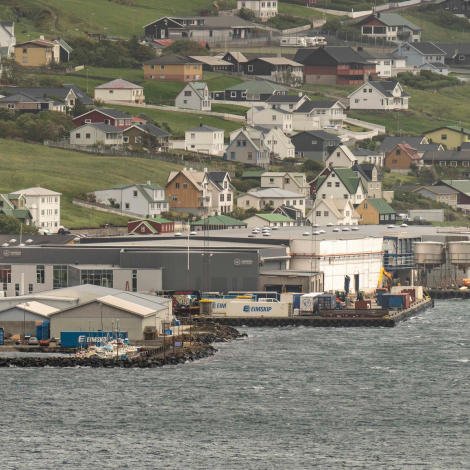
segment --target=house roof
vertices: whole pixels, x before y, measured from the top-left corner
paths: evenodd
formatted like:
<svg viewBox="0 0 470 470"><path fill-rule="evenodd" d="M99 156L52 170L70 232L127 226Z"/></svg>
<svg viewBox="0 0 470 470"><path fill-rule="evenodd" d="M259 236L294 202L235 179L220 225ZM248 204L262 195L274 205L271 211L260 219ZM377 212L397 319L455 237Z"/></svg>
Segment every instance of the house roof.
<svg viewBox="0 0 470 470"><path fill-rule="evenodd" d="M405 143L418 150L418 147L425 145L431 145L422 143L425 138L424 136L413 137L407 136L388 136L384 138L378 150L381 152L389 152L395 148L399 144ZM440 144L432 144L438 146Z"/></svg>
<svg viewBox="0 0 470 470"><path fill-rule="evenodd" d="M255 216L261 218L270 222L293 222L294 220L284 215L275 213L270 213L272 214L256 214Z"/></svg>
<svg viewBox="0 0 470 470"><path fill-rule="evenodd" d="M209 217L205 219L201 219L197 221L189 223L191 226L198 225L204 225L208 226L213 225L238 226L247 226L246 223L225 215L215 215Z"/></svg>
<svg viewBox="0 0 470 470"><path fill-rule="evenodd" d="M39 186L35 186L37 187L31 187L26 189L22 189L14 192L11 194L15 194L27 196L59 196L62 194Z"/></svg>
<svg viewBox="0 0 470 470"><path fill-rule="evenodd" d="M136 226L131 232L132 233L136 232L143 224L151 233L155 234L159 232L146 220L144 220Z"/></svg>
<svg viewBox="0 0 470 470"><path fill-rule="evenodd" d="M414 42L410 43L408 42L404 44L400 45L403 47L406 44L415 49L419 52L424 55L446 55L445 51L441 49L433 43L429 41L425 42Z"/></svg>
<svg viewBox="0 0 470 470"><path fill-rule="evenodd" d="M204 125L200 125L200 126L191 129L187 129L186 132L225 132L221 129L209 126Z"/></svg>
<svg viewBox="0 0 470 470"><path fill-rule="evenodd" d="M380 16L376 15L370 15L376 18L387 26L405 26L413 30L421 30L423 29L405 18L395 13L380 13ZM369 17L359 23L363 23L367 21L370 17Z"/></svg>
<svg viewBox="0 0 470 470"><path fill-rule="evenodd" d="M416 189L413 190L413 192L416 192L422 189L425 189L436 194L458 194L459 191L451 187L445 186L421 186Z"/></svg>
<svg viewBox="0 0 470 470"><path fill-rule="evenodd" d="M198 63L200 62L190 57L184 57L179 55L173 54L162 56L143 62L143 64L152 65L159 64L166 65L164 64L171 65L176 65L192 63Z"/></svg>
<svg viewBox="0 0 470 470"><path fill-rule="evenodd" d="M352 154L357 157L366 157L373 156L377 157L378 155L380 158L381 154L381 153L374 151L366 149L360 148L355 149L351 150Z"/></svg>
<svg viewBox="0 0 470 470"><path fill-rule="evenodd" d="M207 172L206 175L209 180L220 190L224 189L222 184L227 176L227 172L223 171L219 171L221 172Z"/></svg>
<svg viewBox="0 0 470 470"><path fill-rule="evenodd" d="M99 108L101 109L96 109L89 112L95 111L100 112L106 115L116 119L130 119L133 117L132 116L119 110L118 110L111 108Z"/></svg>
<svg viewBox="0 0 470 470"><path fill-rule="evenodd" d="M157 137L171 136L171 134L164 130L163 130L152 124L139 123L134 127L140 128L145 131Z"/></svg>
<svg viewBox="0 0 470 470"><path fill-rule="evenodd" d="M350 194L355 194L360 183L360 178L355 175L351 168L333 168L333 170L337 175L346 187Z"/></svg>
<svg viewBox="0 0 470 470"><path fill-rule="evenodd" d="M455 189L460 192L467 194L470 194L470 180L443 180L436 183L438 184L442 182L443 183Z"/></svg>
<svg viewBox="0 0 470 470"><path fill-rule="evenodd" d="M51 314L59 311L59 309L43 303L35 301L30 301L20 304L16 305L16 307L42 316L47 317Z"/></svg>
<svg viewBox="0 0 470 470"><path fill-rule="evenodd" d="M95 87L95 89L143 89L143 87L134 84L128 81L119 78L106 83Z"/></svg>
<svg viewBox="0 0 470 470"><path fill-rule="evenodd" d="M335 60L341 64L349 64L353 63L366 64L370 64L365 59L349 46L320 46L320 48L308 48L298 49L298 50L294 57L294 61L301 62L306 59L317 51L323 50Z"/></svg>
<svg viewBox="0 0 470 470"><path fill-rule="evenodd" d="M338 136L334 135L322 130L313 130L311 131L304 131L292 136L292 141L293 140L300 135L304 133L307 133L321 140L340 140Z"/></svg>
<svg viewBox="0 0 470 470"><path fill-rule="evenodd" d="M5 102L16 103L22 101L20 102L31 103L46 103L50 102L50 100L46 98L35 98L23 93L17 93L12 95L11 95L0 98L0 102Z"/></svg>
<svg viewBox="0 0 470 470"><path fill-rule="evenodd" d="M189 56L193 59L199 62L212 66L216 66L220 65L225 66L232 66L234 65L230 62L211 56Z"/></svg>
<svg viewBox="0 0 470 470"><path fill-rule="evenodd" d="M452 58L456 56L457 55L470 55L470 43L451 43L449 44L436 44L436 46L445 51L447 56L447 58Z"/></svg>
<svg viewBox="0 0 470 470"><path fill-rule="evenodd" d="M35 40L26 41L15 45L12 47L22 47L29 44L33 44L42 47L50 47L59 44L52 41L40 39L33 39Z"/></svg>
<svg viewBox="0 0 470 470"><path fill-rule="evenodd" d="M93 105L93 100L86 95L82 91L78 86L70 84L64 84L60 87L3 87L1 93L22 93L34 97L51 97L55 98L66 99L70 92L71 89L76 97L80 99L84 105Z"/></svg>
<svg viewBox="0 0 470 470"><path fill-rule="evenodd" d="M88 123L84 125L72 130L71 132L80 129L84 127L89 126L96 128L104 132L115 133L121 133L124 131L123 130L117 127L108 124L102 123Z"/></svg>
<svg viewBox="0 0 470 470"><path fill-rule="evenodd" d="M167 185L178 175L181 174L187 178L199 191L202 190L201 184L205 176L205 172L199 172L195 170L183 170L179 171L171 171L168 176Z"/></svg>
<svg viewBox="0 0 470 470"><path fill-rule="evenodd" d="M470 129L468 129L458 126L443 126L431 130L429 131L424 132L424 134L428 134L435 131L443 129L447 129L452 130L456 132L461 133L468 135L470 135Z"/></svg>
<svg viewBox="0 0 470 470"><path fill-rule="evenodd" d="M432 67L433 68L446 69L450 68L442 62L427 62L417 67L418 68L422 68L428 66Z"/></svg>
<svg viewBox="0 0 470 470"><path fill-rule="evenodd" d="M424 162L425 161L470 161L470 152L467 150L462 151L452 150L440 150L434 151L430 150L425 152L422 158Z"/></svg>
<svg viewBox="0 0 470 470"><path fill-rule="evenodd" d="M381 94L386 97L391 97L395 96L392 93L395 88L399 85L399 82L393 81L368 81L349 95L349 97L353 95L361 89L369 85L375 88ZM401 93L401 97L406 97L411 96L402 90Z"/></svg>
<svg viewBox="0 0 470 470"><path fill-rule="evenodd" d="M394 185L392 188L392 190L397 191L414 191L414 190L419 188L421 186L419 185Z"/></svg>
<svg viewBox="0 0 470 470"><path fill-rule="evenodd" d="M73 49L66 41L59 37L54 41L56 42L66 51L70 54L71 53L73 52Z"/></svg>
<svg viewBox="0 0 470 470"><path fill-rule="evenodd" d="M267 171L265 170L259 170L251 171L247 170L242 173L241 178L259 178Z"/></svg>
<svg viewBox="0 0 470 470"><path fill-rule="evenodd" d="M405 143L406 144L400 143L402 144L398 144L395 148L398 147L402 150L413 160L420 160L421 158L422 157L418 154L413 152L417 150L416 149ZM387 156L386 159L388 156L387 154Z"/></svg>
<svg viewBox="0 0 470 470"><path fill-rule="evenodd" d="M272 65L288 65L300 67L304 67L304 65L287 58L283 57L273 57L265 58L257 57L257 58L250 60L248 63L255 61L255 60L259 60Z"/></svg>
<svg viewBox="0 0 470 470"><path fill-rule="evenodd" d="M296 111L295 109L294 113L309 113L313 111L315 109L329 109L333 107L339 101L305 101ZM343 108L345 107L342 104Z"/></svg>
<svg viewBox="0 0 470 470"><path fill-rule="evenodd" d="M224 55L224 57L228 54L229 54L239 63L243 63L248 62L248 59L240 52L228 52L228 53Z"/></svg>
<svg viewBox="0 0 470 470"><path fill-rule="evenodd" d="M396 212L386 201L385 199L381 198L368 198L363 202L367 202L377 210L379 214L391 214Z"/></svg>
<svg viewBox="0 0 470 470"><path fill-rule="evenodd" d="M201 93L207 86L208 85L204 82L190 82L186 84L186 86L181 90L180 94L189 86L196 94L200 99L204 99L204 97L203 93Z"/></svg>
<svg viewBox="0 0 470 470"><path fill-rule="evenodd" d="M282 199L289 198L305 198L305 196L299 193L278 188L257 188L241 195L239 197L247 195L252 196L256 198L284 198Z"/></svg>
<svg viewBox="0 0 470 470"><path fill-rule="evenodd" d="M288 89L280 85L266 81L250 80L235 85L225 89L225 91L233 91L240 90L245 91L249 94L273 94L279 91L283 91L287 92Z"/></svg>

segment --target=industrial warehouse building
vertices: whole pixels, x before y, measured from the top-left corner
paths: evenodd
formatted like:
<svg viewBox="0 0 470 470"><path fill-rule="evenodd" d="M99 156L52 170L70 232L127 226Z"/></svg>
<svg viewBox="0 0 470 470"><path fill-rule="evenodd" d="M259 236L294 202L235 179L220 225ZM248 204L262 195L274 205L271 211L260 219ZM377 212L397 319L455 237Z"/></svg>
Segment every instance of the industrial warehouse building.
<svg viewBox="0 0 470 470"><path fill-rule="evenodd" d="M172 299L157 296L128 292L109 288L90 285L78 286L30 295L0 298L0 327L3 327L7 336L11 334L26 334L35 335L37 321L50 321L50 336L59 338L62 331L112 331L117 329L126 332L130 340L142 340L145 327L149 326L154 328L161 333L164 325L172 321Z"/></svg>

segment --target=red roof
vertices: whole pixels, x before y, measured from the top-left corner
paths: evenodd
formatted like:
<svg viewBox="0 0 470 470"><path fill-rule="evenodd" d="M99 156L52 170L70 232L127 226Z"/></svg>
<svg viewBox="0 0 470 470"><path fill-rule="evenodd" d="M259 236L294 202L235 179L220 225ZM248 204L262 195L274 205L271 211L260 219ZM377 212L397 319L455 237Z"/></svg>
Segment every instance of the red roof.
<svg viewBox="0 0 470 470"><path fill-rule="evenodd" d="M408 144L404 143L405 144L398 144L397 147L400 147L411 159L415 159L419 160L421 157L416 153L417 151L416 149L412 147Z"/></svg>
<svg viewBox="0 0 470 470"><path fill-rule="evenodd" d="M164 47L166 47L173 43L174 41L170 39L154 39L153 41L158 44ZM200 46L207 48L208 43L203 41L197 41Z"/></svg>
<svg viewBox="0 0 470 470"><path fill-rule="evenodd" d="M147 120L141 118L135 117L133 116L131 120L131 123L147 123Z"/></svg>

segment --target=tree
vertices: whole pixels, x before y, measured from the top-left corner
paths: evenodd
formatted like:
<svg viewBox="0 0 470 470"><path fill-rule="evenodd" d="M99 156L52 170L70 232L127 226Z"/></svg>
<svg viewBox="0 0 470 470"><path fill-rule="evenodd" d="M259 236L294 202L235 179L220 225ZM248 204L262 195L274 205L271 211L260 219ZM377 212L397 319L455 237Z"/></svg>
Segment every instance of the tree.
<svg viewBox="0 0 470 470"><path fill-rule="evenodd" d="M84 114L88 112L89 110L86 105L84 105L82 101L78 98L77 98L75 102L75 104L72 110L72 113L73 117L76 117Z"/></svg>
<svg viewBox="0 0 470 470"><path fill-rule="evenodd" d="M162 55L174 54L186 57L191 56L202 56L209 55L209 51L204 47L195 41L182 39L175 41L171 44L163 49L162 50Z"/></svg>
<svg viewBox="0 0 470 470"><path fill-rule="evenodd" d="M241 8L238 15L241 18L247 21L255 22L255 16L254 11L249 9L243 8Z"/></svg>
<svg viewBox="0 0 470 470"><path fill-rule="evenodd" d="M157 137L156 137L152 134L147 132L143 132L141 136L141 143L142 147L147 149L149 153L154 153L158 151L158 150L161 146L159 141Z"/></svg>
<svg viewBox="0 0 470 470"><path fill-rule="evenodd" d="M5 215L0 213L0 233L3 234L14 235L18 234L22 231L23 234L38 235L38 230L35 226L31 226L23 224L21 229L21 222L14 217Z"/></svg>
<svg viewBox="0 0 470 470"><path fill-rule="evenodd" d="M422 168L419 174L418 180L421 185L431 185L435 183L438 177L436 172L434 168L432 167L425 167L423 168Z"/></svg>
<svg viewBox="0 0 470 470"><path fill-rule="evenodd" d="M23 76L24 72L24 68L15 60L7 57L2 57L1 61L2 71L2 82L12 84L17 84L21 83Z"/></svg>

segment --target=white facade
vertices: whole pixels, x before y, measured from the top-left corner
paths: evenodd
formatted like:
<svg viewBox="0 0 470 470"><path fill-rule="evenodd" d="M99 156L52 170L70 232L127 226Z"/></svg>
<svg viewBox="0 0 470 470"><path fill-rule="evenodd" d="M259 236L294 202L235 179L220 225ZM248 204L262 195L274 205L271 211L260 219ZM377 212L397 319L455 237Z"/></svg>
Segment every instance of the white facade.
<svg viewBox="0 0 470 470"><path fill-rule="evenodd" d="M427 70L432 72L433 73L441 74L447 76L448 76L449 70L448 66L442 63L425 63L417 68L415 72L418 72L422 70Z"/></svg>
<svg viewBox="0 0 470 470"><path fill-rule="evenodd" d="M303 112L301 108L293 113L294 125L294 129L299 131L306 130L316 130L327 127L340 128L342 127L345 116L344 111L345 108L343 104L338 101L331 106L323 107L313 107L316 106L315 100L311 102L311 108L306 110Z"/></svg>
<svg viewBox="0 0 470 470"><path fill-rule="evenodd" d="M355 193L351 193L336 172L333 170L325 179L321 185L317 190L317 194L316 199L337 199L350 200L354 204L360 204L366 197L366 192L361 181L360 180ZM352 170L350 172L355 176Z"/></svg>
<svg viewBox="0 0 470 470"><path fill-rule="evenodd" d="M325 199L327 200L317 199L312 209L306 217L312 224L317 224L321 226L325 226L330 223L337 225L358 225L360 217L354 209L351 201L339 199Z"/></svg>
<svg viewBox="0 0 470 470"><path fill-rule="evenodd" d="M143 87L131 83L125 80L117 79L108 83L95 87L94 92L94 96L95 100L101 100L105 102L110 101L119 101L138 104L143 104L145 98L144 95Z"/></svg>
<svg viewBox="0 0 470 470"><path fill-rule="evenodd" d="M292 206L301 210L303 215L305 215L305 211L307 196L298 193L275 188L259 188L238 196L237 203L240 208L247 209L254 208L258 210L263 210L267 204L275 209L282 205Z"/></svg>
<svg viewBox="0 0 470 470"><path fill-rule="evenodd" d="M277 1L245 0L237 0L237 10L241 10L242 8L252 10L256 17L260 18L262 21L266 21L270 18L276 16L278 13L278 8Z"/></svg>
<svg viewBox="0 0 470 470"><path fill-rule="evenodd" d="M96 202L101 204L110 205L111 203L118 204L120 208L123 212L127 212L139 215L145 217L158 217L161 213L169 210L169 204L165 195L165 189L155 184L148 183L147 184L119 185L113 189L95 191Z"/></svg>
<svg viewBox="0 0 470 470"><path fill-rule="evenodd" d="M234 189L230 182L230 175L226 172L209 172L205 171L204 178L201 184L203 192L203 207L210 207L210 212L212 215L216 213L223 214L232 212L234 207L234 196L233 191Z"/></svg>
<svg viewBox="0 0 470 470"><path fill-rule="evenodd" d="M207 84L197 82L191 83L191 82L186 84L182 91L178 95L175 100L175 106L179 108L188 109L193 109L203 111L211 111L211 101Z"/></svg>
<svg viewBox="0 0 470 470"><path fill-rule="evenodd" d="M223 155L224 151L224 130L219 129L208 126L200 126L200 127L188 130L185 133L185 146L186 150L203 153L211 155Z"/></svg>
<svg viewBox="0 0 470 470"><path fill-rule="evenodd" d="M305 196L309 196L310 188L309 184L307 182L306 173L278 172L266 172L261 177L261 188L278 188L301 194Z"/></svg>
<svg viewBox="0 0 470 470"><path fill-rule="evenodd" d="M12 53L14 53L14 49L13 47L16 43L16 37L14 31L14 22L4 22L0 21L0 48L8 48L7 57L11 57Z"/></svg>
<svg viewBox="0 0 470 470"><path fill-rule="evenodd" d="M402 86L397 82L393 90L382 91L371 84L373 82L368 82L361 86L347 97L350 98L350 109L377 110L385 110L408 109L408 95L404 96Z"/></svg>
<svg viewBox="0 0 470 470"><path fill-rule="evenodd" d="M114 148L118 148L122 146L123 140L123 131L116 127L110 125L100 124L85 124L85 125L74 129L70 133L70 144L80 146L90 146L94 144L102 143L104 145L108 145Z"/></svg>
<svg viewBox="0 0 470 470"><path fill-rule="evenodd" d="M286 136L282 130L276 128L272 128L265 136L265 145L274 153L275 157L282 159L287 158L295 158L295 147L288 136Z"/></svg>
<svg viewBox="0 0 470 470"><path fill-rule="evenodd" d="M247 223L247 228L251 229L256 227L261 228L265 226L274 227L274 226L279 227L290 227L295 226L295 220L287 220L287 217L282 217L283 220L268 220L261 216L263 215L255 215L248 218L243 221L243 222Z"/></svg>
<svg viewBox="0 0 470 470"><path fill-rule="evenodd" d="M60 227L60 199L61 193L52 191L39 186L20 190L11 193L25 196L27 206L31 213L33 221L37 228L46 228L52 233L56 233Z"/></svg>
<svg viewBox="0 0 470 470"><path fill-rule="evenodd" d="M349 148L344 145L340 145L335 149L333 151L330 155L325 162L325 166L342 167L351 167L356 163L357 159L353 154Z"/></svg>
<svg viewBox="0 0 470 470"><path fill-rule="evenodd" d="M285 111L292 112L296 110L304 103L310 100L307 95L303 95L298 101L290 100L291 101L280 100L283 99L276 95L273 95L268 101L264 103L265 107L277 109L281 109ZM288 98L291 95L287 95Z"/></svg>
<svg viewBox="0 0 470 470"><path fill-rule="evenodd" d="M272 128L276 127L281 130L286 134L292 134L293 130L293 114L282 110L269 108L268 109L257 106L247 112L247 123L251 125L256 125L268 128Z"/></svg>

